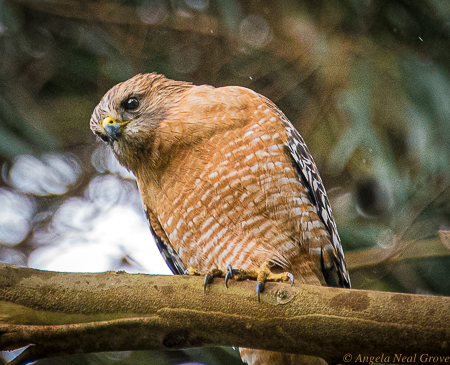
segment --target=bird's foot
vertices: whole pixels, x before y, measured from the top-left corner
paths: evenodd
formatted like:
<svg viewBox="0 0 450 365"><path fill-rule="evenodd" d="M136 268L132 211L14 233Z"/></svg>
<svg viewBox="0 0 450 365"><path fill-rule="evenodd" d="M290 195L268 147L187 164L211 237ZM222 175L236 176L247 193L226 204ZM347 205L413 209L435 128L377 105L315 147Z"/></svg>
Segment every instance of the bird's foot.
<svg viewBox="0 0 450 365"><path fill-rule="evenodd" d="M270 270L269 265L265 262L260 268L253 270L233 269L231 265L227 265L227 269L214 268L205 274L204 285L204 291L208 285L212 283L215 277L224 277L226 286L228 287L228 283L230 279L240 281L248 279L257 281L256 290L258 301L260 301L260 294L263 292L266 281L272 281L277 282L281 281L290 282L292 286L294 282L293 274L289 272L274 273ZM189 275L204 275L196 269L188 268L187 271Z"/></svg>
<svg viewBox="0 0 450 365"><path fill-rule="evenodd" d="M227 285L227 279L225 274L226 272L227 271L219 268L214 268L209 271L205 274L198 270L194 268L190 267L191 268L187 268L186 273L187 274L191 276L200 276L204 275L204 291L206 291L207 286L212 283L214 278L217 277L221 277L225 276L226 282Z"/></svg>
<svg viewBox="0 0 450 365"><path fill-rule="evenodd" d="M290 282L291 286L294 284L294 277L292 273L288 272L277 273L273 273L270 269L268 264L265 263L255 270L257 274L256 279L257 282L256 287L257 297L260 302L260 295L264 290L266 280L267 281L272 281L276 282L283 281Z"/></svg>

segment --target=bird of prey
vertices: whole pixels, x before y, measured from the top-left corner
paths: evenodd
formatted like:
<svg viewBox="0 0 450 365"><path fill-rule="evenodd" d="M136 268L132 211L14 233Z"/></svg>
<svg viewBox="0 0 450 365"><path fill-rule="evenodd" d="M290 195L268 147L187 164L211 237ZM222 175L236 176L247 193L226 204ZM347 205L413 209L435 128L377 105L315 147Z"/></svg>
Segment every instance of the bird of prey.
<svg viewBox="0 0 450 365"><path fill-rule="evenodd" d="M120 163L135 174L151 229L161 253L174 274L206 272L208 281L217 273L225 275L227 280L239 272L256 272L258 298L263 291L265 280L286 280L309 284L350 287L350 281L340 240L328 198L316 165L302 137L276 105L265 97L247 88L232 86L215 88L207 85L195 86L186 82L172 80L156 73L140 74L115 86L106 93L94 110L90 123L92 131L109 145ZM240 349L243 360L250 364L278 364L319 363L324 360L312 357L249 349Z"/></svg>

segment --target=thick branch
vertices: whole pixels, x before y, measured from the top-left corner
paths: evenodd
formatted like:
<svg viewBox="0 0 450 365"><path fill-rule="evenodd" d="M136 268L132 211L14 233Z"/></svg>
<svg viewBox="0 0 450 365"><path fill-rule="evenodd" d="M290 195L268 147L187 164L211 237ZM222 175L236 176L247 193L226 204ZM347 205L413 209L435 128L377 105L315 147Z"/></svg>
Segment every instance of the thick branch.
<svg viewBox="0 0 450 365"><path fill-rule="evenodd" d="M231 282L228 290L220 278L203 293L203 279L199 277L135 275L123 273L80 274L47 272L0 264L0 349L13 349L29 344L35 344L20 361L79 352L112 351L146 349L169 349L211 345L240 346L319 356L329 361L341 361L345 354L376 356L377 354L387 356L428 353L434 356L449 356L450 332L450 298L297 285L292 286L282 283L268 283L259 303L256 298L254 282Z"/></svg>

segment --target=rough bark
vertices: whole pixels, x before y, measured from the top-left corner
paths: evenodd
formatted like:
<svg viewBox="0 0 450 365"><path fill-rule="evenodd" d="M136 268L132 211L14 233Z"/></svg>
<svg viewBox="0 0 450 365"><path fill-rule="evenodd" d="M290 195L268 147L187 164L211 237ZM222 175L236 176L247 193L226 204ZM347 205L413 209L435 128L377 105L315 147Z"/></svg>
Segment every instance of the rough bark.
<svg viewBox="0 0 450 365"><path fill-rule="evenodd" d="M15 364L46 357L85 352L155 349L161 350L214 345L247 347L319 356L330 362L352 360L363 360L364 356L384 356L384 362L394 362L394 356L416 356L417 363L422 354L445 357L450 355L450 298L442 297L333 288L268 282L259 304L256 297L254 281L230 282L229 289L225 287L223 279L217 279L204 293L202 277L133 275L122 272L110 272L94 274L48 272L0 264L0 350L14 349L29 344L34 344L16 360Z"/></svg>

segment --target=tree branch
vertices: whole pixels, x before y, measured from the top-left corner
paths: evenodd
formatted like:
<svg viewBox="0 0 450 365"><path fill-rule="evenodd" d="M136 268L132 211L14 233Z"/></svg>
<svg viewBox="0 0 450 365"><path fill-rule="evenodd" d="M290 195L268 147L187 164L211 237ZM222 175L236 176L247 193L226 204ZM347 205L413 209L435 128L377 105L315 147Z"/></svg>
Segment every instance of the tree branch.
<svg viewBox="0 0 450 365"><path fill-rule="evenodd" d="M389 245L385 246L377 245L373 247L359 251L353 251L345 253L346 264L348 269L352 269L366 267L376 265L382 263L399 261L409 259L415 259L431 257L441 257L450 255L450 251L448 241L450 240L445 236L447 231L439 230L440 239L435 239L413 240L408 241L400 240Z"/></svg>
<svg viewBox="0 0 450 365"><path fill-rule="evenodd" d="M367 356L390 356L428 353L434 356L448 356L450 345L450 298L300 285L289 286L283 283L268 283L259 304L256 297L254 281L231 282L227 290L222 279L218 279L203 293L203 277L135 275L120 272L94 274L56 273L0 264L0 350L13 349L32 344L14 363L18 364L45 357L86 352L156 349L161 350L214 345L247 347L318 356L330 362L342 361L344 354Z"/></svg>

